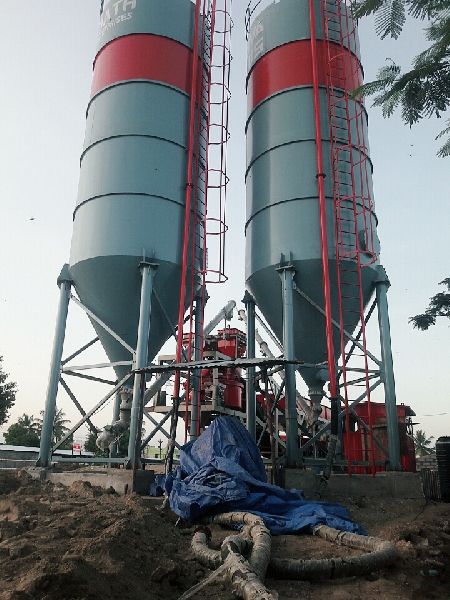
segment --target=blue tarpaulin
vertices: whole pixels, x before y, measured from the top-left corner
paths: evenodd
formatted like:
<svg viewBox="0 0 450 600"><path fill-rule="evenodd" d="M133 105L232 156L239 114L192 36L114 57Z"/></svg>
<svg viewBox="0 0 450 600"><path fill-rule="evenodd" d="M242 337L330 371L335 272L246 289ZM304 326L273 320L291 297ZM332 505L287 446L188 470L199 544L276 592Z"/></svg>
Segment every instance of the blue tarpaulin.
<svg viewBox="0 0 450 600"><path fill-rule="evenodd" d="M168 477L165 484L172 510L185 521L194 522L204 516L233 511L248 511L262 517L272 534L277 535L311 530L316 524L325 524L340 530L363 533L360 527L350 520L347 510L340 505L321 502L304 500L300 492L295 490L289 491L267 483L266 472L258 448L246 430L237 419L230 417L217 417L197 440L188 443L181 448L180 464L175 473Z"/></svg>

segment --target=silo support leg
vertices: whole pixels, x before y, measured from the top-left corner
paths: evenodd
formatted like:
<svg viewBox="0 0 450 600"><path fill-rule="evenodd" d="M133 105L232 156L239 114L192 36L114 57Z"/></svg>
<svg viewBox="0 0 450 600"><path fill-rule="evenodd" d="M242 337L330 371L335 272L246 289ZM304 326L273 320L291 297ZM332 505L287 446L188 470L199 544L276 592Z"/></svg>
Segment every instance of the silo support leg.
<svg viewBox="0 0 450 600"><path fill-rule="evenodd" d="M140 264L142 276L141 289L140 311L136 352L134 369L141 369L147 367L148 353L148 344L151 322L151 307L154 279L157 265L150 263L144 262ZM134 379L133 398L131 412L127 467L133 469L139 467L140 457L140 441L139 436L141 428L143 396L142 391L144 375L137 373Z"/></svg>
<svg viewBox="0 0 450 600"><path fill-rule="evenodd" d="M41 435L39 457L37 462L37 466L46 467L49 465L50 456L53 433L53 426L56 410L56 401L61 370L61 363L64 344L69 302L72 282L71 283L67 265L65 265L58 279L58 283L60 290L58 309L51 360L49 377L47 390L43 423Z"/></svg>
<svg viewBox="0 0 450 600"><path fill-rule="evenodd" d="M285 367L286 416L286 450L287 466L292 467L296 466L298 459L298 430L296 398L295 366L288 363ZM294 277L295 271L293 267L289 266L279 269L282 282L283 310L283 340L284 358L287 360L295 360L294 345L294 324L293 301Z"/></svg>
<svg viewBox="0 0 450 600"><path fill-rule="evenodd" d="M379 267L379 276L376 282L376 292L382 362L383 378L385 393L385 401L387 421L387 429L388 437L390 470L401 470L400 448L395 383L392 352L390 328L387 293L390 283L385 271L383 267Z"/></svg>
<svg viewBox="0 0 450 600"><path fill-rule="evenodd" d="M247 429L251 435L252 439L256 441L256 407L255 384L255 371L254 367L249 367L246 373L246 421ZM243 301L246 307L247 319L247 358L255 358L255 302L252 296L246 291Z"/></svg>

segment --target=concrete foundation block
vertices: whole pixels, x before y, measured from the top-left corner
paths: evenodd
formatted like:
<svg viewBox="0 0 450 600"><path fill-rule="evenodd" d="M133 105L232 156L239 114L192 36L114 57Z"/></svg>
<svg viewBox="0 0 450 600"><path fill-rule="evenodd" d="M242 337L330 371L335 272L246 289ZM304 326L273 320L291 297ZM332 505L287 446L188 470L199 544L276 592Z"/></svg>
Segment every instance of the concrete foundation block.
<svg viewBox="0 0 450 600"><path fill-rule="evenodd" d="M122 495L134 492L143 495L147 495L150 485L154 480L154 472L150 470L139 470L135 471L123 469L108 469L77 470L62 472L54 472L50 469L45 469L35 468L27 470L33 477L48 481L52 483L69 487L76 481L83 481L88 482L92 485L106 489L113 488L118 494Z"/></svg>
<svg viewBox="0 0 450 600"><path fill-rule="evenodd" d="M375 477L368 475L351 475L332 474L322 497L330 499L337 497L384 497L404 499L424 499L420 475L417 473L387 472L385 473L377 473ZM317 497L319 479L312 471L297 469L285 469L285 485L287 489L294 488L303 490L306 499Z"/></svg>

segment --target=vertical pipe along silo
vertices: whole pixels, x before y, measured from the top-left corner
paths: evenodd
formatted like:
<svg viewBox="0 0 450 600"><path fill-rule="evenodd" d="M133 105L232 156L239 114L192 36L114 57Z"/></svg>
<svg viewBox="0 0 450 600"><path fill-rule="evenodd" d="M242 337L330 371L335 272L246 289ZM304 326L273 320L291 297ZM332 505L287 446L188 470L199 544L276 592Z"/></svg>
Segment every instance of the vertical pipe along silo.
<svg viewBox="0 0 450 600"><path fill-rule="evenodd" d="M357 34L349 35L356 27L346 6L341 2L315 0L316 60L318 80L318 104L314 102L313 63L311 50L310 3L306 0L281 0L270 4L253 17L249 33L247 91L248 100L247 149L246 285L277 336L283 339L283 310L281 280L276 268L288 264L295 272L295 284L323 310L324 306L323 272L318 185L318 177L324 177L328 260L332 318L340 323L340 301L345 331L353 332L361 317L359 298L341 291L356 285L351 279L356 272L356 253L361 263L362 280L360 286L362 304L366 305L373 293L377 271L379 248L373 202L371 162L368 156L367 117L362 103L352 99L342 102L343 92L355 89L363 81ZM327 362L327 345L324 316L300 294L294 294L294 350L296 359L318 364ZM309 388L311 396L319 396L328 373L319 367L299 369ZM318 174L316 158L315 115L320 114L321 141L325 173ZM339 328L332 333L336 360L341 352ZM330 15L326 36L323 15L323 5ZM337 248L340 249L340 282L338 278ZM338 151L339 159L332 161L332 148ZM330 109L330 98L335 100Z"/></svg>

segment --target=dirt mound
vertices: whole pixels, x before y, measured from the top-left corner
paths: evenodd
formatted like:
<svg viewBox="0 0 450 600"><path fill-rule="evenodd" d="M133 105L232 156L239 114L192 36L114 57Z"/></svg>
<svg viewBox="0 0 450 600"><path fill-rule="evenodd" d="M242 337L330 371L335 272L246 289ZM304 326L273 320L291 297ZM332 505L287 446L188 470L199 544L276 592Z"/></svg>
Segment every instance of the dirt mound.
<svg viewBox="0 0 450 600"><path fill-rule="evenodd" d="M33 480L27 472L23 470L18 471L8 470L0 470L0 496L9 494L15 491L24 486L32 486Z"/></svg>
<svg viewBox="0 0 450 600"><path fill-rule="evenodd" d="M175 516L157 511L155 500L131 496L117 496L113 490L102 490L80 480L67 489L33 480L25 474L0 473L0 600L177 600L182 593L207 575L207 571L194 560L190 551L190 532L174 528ZM399 560L393 568L374 573L367 577L318 582L295 582L268 580L267 585L279 592L280 600L301 598L314 600L326 598L355 600L406 599L450 599L450 505L386 499L343 499L355 520L361 523L369 533L394 541L399 551ZM272 539L273 556L291 558L322 558L351 555L353 551L307 535L281 536ZM198 597L204 600L234 600L227 583L217 582L202 590ZM229 532L213 527L215 547Z"/></svg>
<svg viewBox="0 0 450 600"><path fill-rule="evenodd" d="M138 598L145 600L174 599L204 576L204 572L192 558L189 551L190 537L175 529L172 518L157 511L153 501L134 496L120 497L110 490L105 491L84 482L76 482L69 488L62 488L29 480L19 480L19 486L9 482L10 493L1 496L0 513L0 600L88 600L96 598L134 600Z"/></svg>

